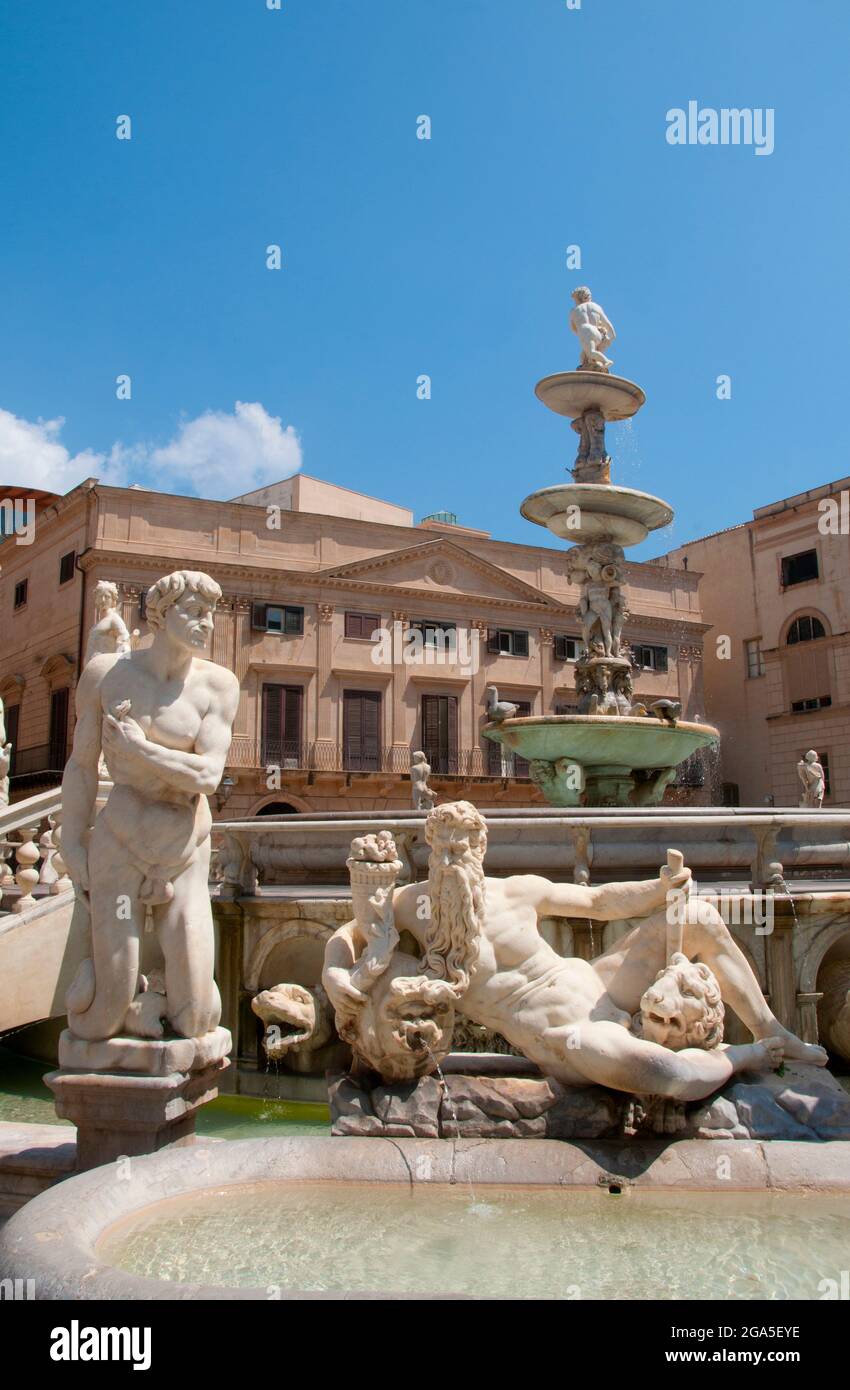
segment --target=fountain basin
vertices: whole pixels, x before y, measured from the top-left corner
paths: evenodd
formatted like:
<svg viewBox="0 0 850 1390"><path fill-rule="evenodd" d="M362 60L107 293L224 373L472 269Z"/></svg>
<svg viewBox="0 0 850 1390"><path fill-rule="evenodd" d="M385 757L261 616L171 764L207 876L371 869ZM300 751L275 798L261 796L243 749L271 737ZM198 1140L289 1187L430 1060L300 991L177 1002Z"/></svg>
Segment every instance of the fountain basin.
<svg viewBox="0 0 850 1390"><path fill-rule="evenodd" d="M29 1202L0 1232L0 1278L31 1278L40 1300L312 1299L516 1296L516 1292L575 1298L693 1297L818 1298L818 1282L840 1268L850 1234L850 1142L737 1144L733 1182L718 1177L717 1145L703 1141L637 1143L624 1155L621 1145L536 1141L336 1139L246 1141L169 1150L134 1160L129 1174L113 1164L69 1179ZM684 1222L691 1233L687 1258L680 1237Z"/></svg>
<svg viewBox="0 0 850 1390"><path fill-rule="evenodd" d="M531 776L554 806L653 804L659 803L677 765L699 749L716 743L721 735L715 727L687 721L671 725L654 718L604 715L523 716L485 725L484 735L532 763ZM671 776L651 782L643 774L668 770ZM577 765L585 774L578 785L572 771Z"/></svg>
<svg viewBox="0 0 850 1390"><path fill-rule="evenodd" d="M541 380L535 388L535 393L540 401L557 414L573 419L590 409L598 409L608 422L631 418L643 405L646 399L644 391L636 384L627 379L604 372L580 369L575 371L551 374Z"/></svg>
<svg viewBox="0 0 850 1390"><path fill-rule="evenodd" d="M603 483L565 483L538 490L528 496L521 505L520 512L529 521L546 527L559 538L575 543L604 538L624 547L638 544L645 540L649 532L670 524L674 514L672 508L663 500L639 490Z"/></svg>

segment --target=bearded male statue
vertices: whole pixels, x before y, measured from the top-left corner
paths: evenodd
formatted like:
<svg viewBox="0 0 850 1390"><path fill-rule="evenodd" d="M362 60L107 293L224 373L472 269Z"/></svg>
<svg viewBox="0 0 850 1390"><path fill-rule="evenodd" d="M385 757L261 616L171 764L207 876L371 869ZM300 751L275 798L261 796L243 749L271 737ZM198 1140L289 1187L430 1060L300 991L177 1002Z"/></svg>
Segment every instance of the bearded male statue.
<svg viewBox="0 0 850 1390"><path fill-rule="evenodd" d="M229 670L204 658L221 589L204 573L182 570L163 577L146 592L146 615L154 634L152 645L116 657L115 652L91 656L77 686L77 719L72 753L63 778L62 856L77 892L77 910L90 914L91 956L83 961L66 997L70 1035L93 1042L129 1036L159 1039L166 1023L176 1037L199 1038L219 1026L221 1004L213 973L214 934L208 884L212 819L207 796L216 790L223 773L239 698L239 681ZM142 971L141 948L148 913L159 950L164 987L152 988ZM94 817L101 750L113 785L103 810Z"/></svg>
<svg viewBox="0 0 850 1390"><path fill-rule="evenodd" d="M448 1003L473 1021L502 1035L545 1074L567 1085L598 1084L629 1093L695 1101L721 1088L737 1071L776 1068L784 1058L825 1066L824 1049L801 1041L772 1015L752 970L714 907L684 895L691 871L663 869L656 880L595 886L553 883L530 873L497 879L484 877L487 823L473 805L463 801L439 806L426 818L425 835L431 849L428 882L396 888L393 899L394 925L401 939L414 938L420 952L415 1019L410 1027L399 1021L401 980L388 986L393 1018L375 1025L376 1000L372 999L372 1027L381 1034L382 1047L393 1054L393 1076L421 1074L421 1037L426 1018L422 1000ZM540 934L540 921L553 916L627 922L626 934L592 962L559 956ZM359 953L351 923L336 932L326 947L324 981L331 998ZM721 1000L731 1007L753 1035L754 1042L736 1047L720 1044ZM670 894L674 895L682 946L668 963L668 915ZM442 1036L445 1017L432 1020L432 1034ZM698 983L696 1007L690 996Z"/></svg>

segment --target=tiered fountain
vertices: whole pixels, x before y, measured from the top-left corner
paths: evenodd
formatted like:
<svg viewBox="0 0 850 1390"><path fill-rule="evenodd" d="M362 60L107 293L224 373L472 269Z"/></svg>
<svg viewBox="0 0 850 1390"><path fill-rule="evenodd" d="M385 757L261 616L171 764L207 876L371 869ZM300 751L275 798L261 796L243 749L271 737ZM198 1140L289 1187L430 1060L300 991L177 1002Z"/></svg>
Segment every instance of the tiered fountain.
<svg viewBox="0 0 850 1390"><path fill-rule="evenodd" d="M610 483L611 460L606 451L605 423L633 417L646 401L641 387L610 372L611 360L604 354L615 336L613 327L586 287L576 289L570 323L582 346L578 370L546 376L536 387L536 395L550 410L571 420L580 442L572 474L574 481L538 490L526 498L520 509L523 517L576 544L567 553L568 570L581 589L578 608L584 649L576 665L578 714L510 717L485 725L485 734L529 761L531 777L554 806L646 806L659 804L680 763L697 750L718 741L718 731L711 726L678 720L679 707L672 701L658 701L651 712L634 700L632 680L635 662L622 633L626 612L624 547L641 543L650 532L670 523L672 508L654 495Z"/></svg>

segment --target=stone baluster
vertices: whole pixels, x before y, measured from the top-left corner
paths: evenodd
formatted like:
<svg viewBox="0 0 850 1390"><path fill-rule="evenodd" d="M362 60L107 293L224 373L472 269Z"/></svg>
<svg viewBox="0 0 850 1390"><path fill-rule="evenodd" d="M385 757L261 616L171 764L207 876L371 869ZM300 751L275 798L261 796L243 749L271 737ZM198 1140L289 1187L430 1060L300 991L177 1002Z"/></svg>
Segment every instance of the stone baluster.
<svg viewBox="0 0 850 1390"><path fill-rule="evenodd" d="M61 856L61 812L56 812L50 819L54 851L52 863L53 867L56 872L56 877L50 885L50 894L58 894L70 890L73 886L72 881L68 875L66 866Z"/></svg>
<svg viewBox="0 0 850 1390"><path fill-rule="evenodd" d="M39 883L50 888L56 879L57 875L54 863L56 851L53 828L54 820L52 816L48 818L48 826L39 839L38 843L43 855L39 875Z"/></svg>
<svg viewBox="0 0 850 1390"><path fill-rule="evenodd" d="M40 851L34 837L38 834L39 826L35 825L23 829L19 832L21 837L20 843L16 848L16 857L18 868L15 874L15 879L21 894L14 904L13 911L19 913L33 906L36 901L32 891L39 881L39 872L36 866L40 857Z"/></svg>
<svg viewBox="0 0 850 1390"><path fill-rule="evenodd" d="M0 893L14 885L14 877L7 861L13 848L12 842L0 835Z"/></svg>

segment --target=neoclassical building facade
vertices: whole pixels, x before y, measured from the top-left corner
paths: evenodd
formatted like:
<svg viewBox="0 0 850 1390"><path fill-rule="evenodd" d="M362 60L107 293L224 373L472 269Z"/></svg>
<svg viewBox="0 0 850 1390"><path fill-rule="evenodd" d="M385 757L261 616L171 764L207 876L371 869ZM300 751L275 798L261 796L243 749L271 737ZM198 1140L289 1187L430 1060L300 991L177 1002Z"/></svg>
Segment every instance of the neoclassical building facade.
<svg viewBox="0 0 850 1390"><path fill-rule="evenodd" d="M212 657L237 673L242 691L228 772L214 801L218 814L231 819L272 812L400 808L410 804L411 751L425 749L437 791L486 805L544 803L520 759L512 759L482 736L488 685L529 713L561 713L576 708L574 664L578 639L577 589L568 582L563 549L502 542L442 515L416 523L408 510L303 476L227 502L101 485L93 478L43 506L31 545L7 535L0 546L0 688L15 749L13 799L59 779L73 731L73 697L93 616L93 589L100 578L118 583L121 611L137 645L149 640L144 611L145 589L159 576L178 567L205 570L224 591L215 619ZM680 700L687 718L705 717L701 662L704 631L695 572L661 564L630 564L626 634L640 664L635 694L647 701L664 695ZM700 767L690 767L669 794L675 800L703 802L711 796Z"/></svg>

